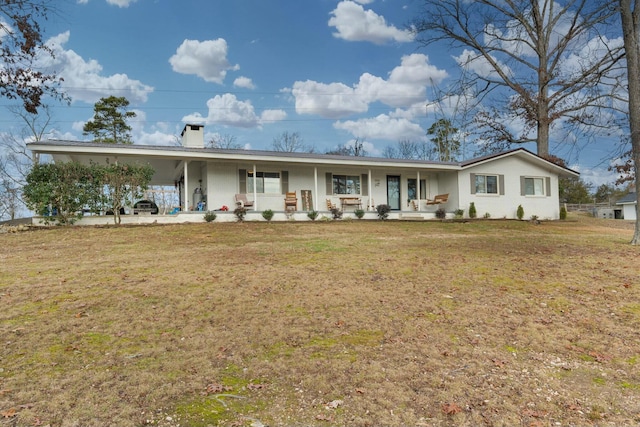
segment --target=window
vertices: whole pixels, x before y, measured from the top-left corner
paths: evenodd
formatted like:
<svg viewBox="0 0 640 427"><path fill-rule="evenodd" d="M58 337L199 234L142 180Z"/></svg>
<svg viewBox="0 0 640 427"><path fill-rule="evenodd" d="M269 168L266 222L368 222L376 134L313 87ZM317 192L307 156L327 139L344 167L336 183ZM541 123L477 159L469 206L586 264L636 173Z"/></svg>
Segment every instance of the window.
<svg viewBox="0 0 640 427"><path fill-rule="evenodd" d="M407 193L408 201L414 200L418 198L417 185L417 180L413 178L409 178L407 181L408 191ZM421 178L420 183L420 197L425 200L426 196L426 180Z"/></svg>
<svg viewBox="0 0 640 427"><path fill-rule="evenodd" d="M270 193L281 194L281 185L280 172L256 172L254 177L253 171L248 171L247 174L246 190L248 193L252 193L254 188L254 181L255 181L257 193Z"/></svg>
<svg viewBox="0 0 640 427"><path fill-rule="evenodd" d="M333 175L332 178L333 190L333 194L360 194L361 192L360 176L337 175Z"/></svg>
<svg viewBox="0 0 640 427"><path fill-rule="evenodd" d="M544 178L534 178L524 177L524 184L525 195L530 196L545 196L544 187Z"/></svg>
<svg viewBox="0 0 640 427"><path fill-rule="evenodd" d="M498 194L498 175L483 175L475 174L475 193L480 194Z"/></svg>

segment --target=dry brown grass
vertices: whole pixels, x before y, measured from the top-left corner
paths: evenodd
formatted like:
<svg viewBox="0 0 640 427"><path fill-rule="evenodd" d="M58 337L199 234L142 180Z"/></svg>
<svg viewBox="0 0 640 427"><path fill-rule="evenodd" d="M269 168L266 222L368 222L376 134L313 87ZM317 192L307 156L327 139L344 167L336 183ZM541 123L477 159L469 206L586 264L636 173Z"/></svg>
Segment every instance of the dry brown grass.
<svg viewBox="0 0 640 427"><path fill-rule="evenodd" d="M221 223L143 227L61 228L0 235L0 426L128 426L393 425L487 425L492 426L637 425L640 419L640 248L629 246L633 226L619 222L570 217L572 221L537 224L513 221L443 222Z"/></svg>

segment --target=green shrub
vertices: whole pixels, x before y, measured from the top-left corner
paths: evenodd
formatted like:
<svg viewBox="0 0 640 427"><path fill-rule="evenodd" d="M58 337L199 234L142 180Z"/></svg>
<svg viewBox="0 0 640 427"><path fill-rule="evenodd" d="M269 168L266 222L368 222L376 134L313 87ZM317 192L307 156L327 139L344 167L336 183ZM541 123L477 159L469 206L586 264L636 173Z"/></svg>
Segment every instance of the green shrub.
<svg viewBox="0 0 640 427"><path fill-rule="evenodd" d="M489 212L486 212L483 217L486 219L489 219L491 216Z"/></svg>
<svg viewBox="0 0 640 427"><path fill-rule="evenodd" d="M391 209L390 205L386 204L381 204L376 206L376 209L378 216L380 220L386 220L388 217L391 210Z"/></svg>
<svg viewBox="0 0 640 427"><path fill-rule="evenodd" d="M362 219L365 214L365 211L361 209L356 209L354 213L355 215L358 219Z"/></svg>
<svg viewBox="0 0 640 427"><path fill-rule="evenodd" d="M442 208L438 208L435 213L436 218L441 219L445 219L446 217L446 213L445 209L441 207Z"/></svg>
<svg viewBox="0 0 640 427"><path fill-rule="evenodd" d="M566 220L567 216L567 210L565 206L562 206L560 209L560 220Z"/></svg>
<svg viewBox="0 0 640 427"><path fill-rule="evenodd" d="M524 210L522 206L520 204L517 209L516 215L519 220L522 220L524 216Z"/></svg>
<svg viewBox="0 0 640 427"><path fill-rule="evenodd" d="M477 213L476 208L474 202L471 202L470 205L468 212L470 218L475 218L477 217Z"/></svg>
<svg viewBox="0 0 640 427"><path fill-rule="evenodd" d="M262 212L262 217L267 221L271 221L274 215L274 213L271 209L267 209Z"/></svg>
<svg viewBox="0 0 640 427"><path fill-rule="evenodd" d="M217 214L213 211L207 211L204 215L204 219L206 222L210 222L214 221L217 217Z"/></svg>
<svg viewBox="0 0 640 427"><path fill-rule="evenodd" d="M238 221L240 222L244 221L244 217L246 216L247 210L244 206L238 206L234 211L234 213Z"/></svg>
<svg viewBox="0 0 640 427"><path fill-rule="evenodd" d="M310 220L315 221L318 216L318 212L314 210L307 212L307 216Z"/></svg>
<svg viewBox="0 0 640 427"><path fill-rule="evenodd" d="M455 219L456 218L463 218L464 214L464 210L462 209L456 209L454 212Z"/></svg>

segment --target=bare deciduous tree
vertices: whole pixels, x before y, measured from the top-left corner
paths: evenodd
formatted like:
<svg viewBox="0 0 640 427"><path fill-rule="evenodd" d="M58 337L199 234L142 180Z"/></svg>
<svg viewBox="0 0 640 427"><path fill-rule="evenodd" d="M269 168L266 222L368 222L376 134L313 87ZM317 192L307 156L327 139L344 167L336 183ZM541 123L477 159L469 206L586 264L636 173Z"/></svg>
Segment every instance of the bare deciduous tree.
<svg viewBox="0 0 640 427"><path fill-rule="evenodd" d="M235 135L227 134L217 134L208 142L207 146L208 148L229 149L241 149L242 145L237 142L237 138Z"/></svg>
<svg viewBox="0 0 640 427"><path fill-rule="evenodd" d="M339 155L347 156L364 157L368 155L364 147L364 142L359 138L354 139L346 144L327 151L326 154Z"/></svg>
<svg viewBox="0 0 640 427"><path fill-rule="evenodd" d="M272 143L272 147L274 151L283 152L308 152L310 153L314 151L313 147L306 146L302 138L298 132L292 132L284 131L282 134L274 138Z"/></svg>
<svg viewBox="0 0 640 427"><path fill-rule="evenodd" d="M640 164L640 6L636 0L619 0L621 23L626 56L628 87L628 109L631 140L631 155L632 163L635 173L636 216L635 230L631 245L640 245L640 175L638 171Z"/></svg>
<svg viewBox="0 0 640 427"><path fill-rule="evenodd" d="M473 72L472 84L478 97L491 102L492 107L477 117L487 136L498 142L514 143L537 142L538 155L549 155L549 138L551 125L560 121L582 129L590 125L601 125L600 109L611 106L620 82L613 77L623 53L622 45L611 42L601 31L616 13L607 3L590 0L566 0L563 5L554 0L424 0L423 15L412 23L419 42L426 46L436 42L449 42L452 46L463 49L457 59L462 67ZM523 123L523 129L517 136L501 118L506 115L519 118Z"/></svg>
<svg viewBox="0 0 640 427"><path fill-rule="evenodd" d="M24 125L18 134L11 132L0 135L0 218L5 217L13 219L25 205L22 200L22 188L25 184L25 180L33 164L32 153L26 148L26 143L40 141L46 137L52 120L51 112L47 106L42 106L39 110L39 114L28 113L22 107L12 106L8 110Z"/></svg>

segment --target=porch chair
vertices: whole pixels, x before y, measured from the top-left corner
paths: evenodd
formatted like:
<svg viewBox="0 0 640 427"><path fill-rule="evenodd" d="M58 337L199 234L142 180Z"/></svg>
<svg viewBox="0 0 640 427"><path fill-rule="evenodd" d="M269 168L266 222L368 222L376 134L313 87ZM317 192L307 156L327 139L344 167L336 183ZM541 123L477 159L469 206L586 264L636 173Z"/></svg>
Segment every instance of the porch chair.
<svg viewBox="0 0 640 427"><path fill-rule="evenodd" d="M246 194L237 194L235 195L236 205L239 207L243 207L247 208L251 207L251 209L254 205L254 201L249 201L247 198Z"/></svg>
<svg viewBox="0 0 640 427"><path fill-rule="evenodd" d="M326 199L327 209L330 211L336 208L336 205L330 200L332 199Z"/></svg>
<svg viewBox="0 0 640 427"><path fill-rule="evenodd" d="M292 208L291 210L297 210L297 199L296 192L287 192L284 201L285 206L285 210L290 210L290 208Z"/></svg>

